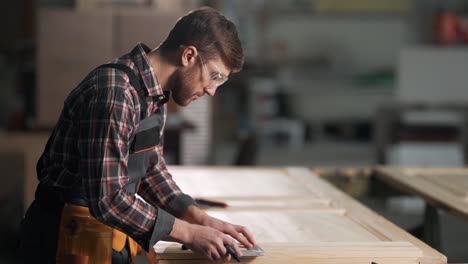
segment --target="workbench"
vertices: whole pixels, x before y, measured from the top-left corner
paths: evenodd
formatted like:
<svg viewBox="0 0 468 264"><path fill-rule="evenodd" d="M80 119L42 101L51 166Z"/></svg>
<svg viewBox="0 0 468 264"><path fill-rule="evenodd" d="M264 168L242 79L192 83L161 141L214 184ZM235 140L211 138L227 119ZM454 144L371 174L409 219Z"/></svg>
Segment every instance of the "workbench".
<svg viewBox="0 0 468 264"><path fill-rule="evenodd" d="M417 195L426 201L425 217L424 219L422 235L425 241L435 248L441 249L439 219L438 209L442 209L467 221L468 221L468 168L409 168L387 167L380 167L375 170L375 176L394 187L406 193Z"/></svg>
<svg viewBox="0 0 468 264"><path fill-rule="evenodd" d="M253 258L242 258L241 262L257 263L447 263L446 257L337 189L305 168L280 168L214 167L172 167L168 168L181 189L195 198L203 198L226 202L229 206L225 208L211 208L206 210L209 214L232 223L246 226L254 235L258 243L265 251L264 256ZM202 256L180 248L180 244L169 242L158 242L155 247L156 257L160 264L187 263L210 263Z"/></svg>

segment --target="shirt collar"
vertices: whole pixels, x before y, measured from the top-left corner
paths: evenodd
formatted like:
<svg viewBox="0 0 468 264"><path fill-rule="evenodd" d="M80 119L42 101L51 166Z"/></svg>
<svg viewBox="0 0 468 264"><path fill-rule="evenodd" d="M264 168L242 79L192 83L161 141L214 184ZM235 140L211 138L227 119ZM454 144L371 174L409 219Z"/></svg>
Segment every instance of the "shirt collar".
<svg viewBox="0 0 468 264"><path fill-rule="evenodd" d="M144 85L148 92L148 95L152 97L158 97L162 96L167 97L168 93L164 93L157 79L157 77L147 55L151 51L146 45L142 43L138 43L133 49L130 53L130 55L132 58L139 71L139 73L143 81Z"/></svg>

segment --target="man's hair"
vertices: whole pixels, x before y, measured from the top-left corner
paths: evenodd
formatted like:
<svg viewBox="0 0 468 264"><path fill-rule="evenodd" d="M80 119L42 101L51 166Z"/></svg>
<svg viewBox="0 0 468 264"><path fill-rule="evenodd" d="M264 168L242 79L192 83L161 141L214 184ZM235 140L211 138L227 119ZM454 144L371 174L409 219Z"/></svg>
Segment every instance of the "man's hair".
<svg viewBox="0 0 468 264"><path fill-rule="evenodd" d="M213 59L219 55L224 63L234 72L240 71L244 62L244 55L241 42L235 25L218 11L209 7L203 7L194 10L178 20L166 39L160 46L161 50L166 51L174 51L183 46L193 46L208 60Z"/></svg>

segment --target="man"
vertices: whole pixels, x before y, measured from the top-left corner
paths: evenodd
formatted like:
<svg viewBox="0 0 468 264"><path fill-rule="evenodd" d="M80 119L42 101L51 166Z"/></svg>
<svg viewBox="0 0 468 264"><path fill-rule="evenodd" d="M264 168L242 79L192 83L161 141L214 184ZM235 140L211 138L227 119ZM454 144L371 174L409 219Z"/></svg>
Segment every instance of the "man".
<svg viewBox="0 0 468 264"><path fill-rule="evenodd" d="M182 193L166 168L163 156L163 132L166 116L166 104L170 95L179 106L186 106L203 95L213 96L217 88L227 80L230 73L239 71L243 64L243 51L235 26L216 10L206 7L192 11L178 21L164 42L156 49L151 51L144 44L138 44L130 53L92 71L67 98L59 120L38 163L37 170L40 183L36 191L35 201L30 206L22 222L19 247L20 257L23 262L46 263L111 263L129 263L137 253L136 243L149 252L158 240L177 241L215 261L229 261L231 257L227 252L226 246L231 246L237 254L242 255L236 240L249 249L255 245L254 238L246 228L228 223L209 216L197 206L191 197Z"/></svg>

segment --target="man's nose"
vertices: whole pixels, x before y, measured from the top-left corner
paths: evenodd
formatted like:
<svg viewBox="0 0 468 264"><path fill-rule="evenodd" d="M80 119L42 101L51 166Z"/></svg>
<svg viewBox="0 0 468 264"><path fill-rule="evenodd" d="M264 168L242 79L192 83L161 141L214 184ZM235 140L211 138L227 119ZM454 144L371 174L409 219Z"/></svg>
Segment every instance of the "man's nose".
<svg viewBox="0 0 468 264"><path fill-rule="evenodd" d="M211 96L214 96L216 92L217 88L218 87L211 86L213 87L208 87L205 89L205 93L206 93Z"/></svg>

